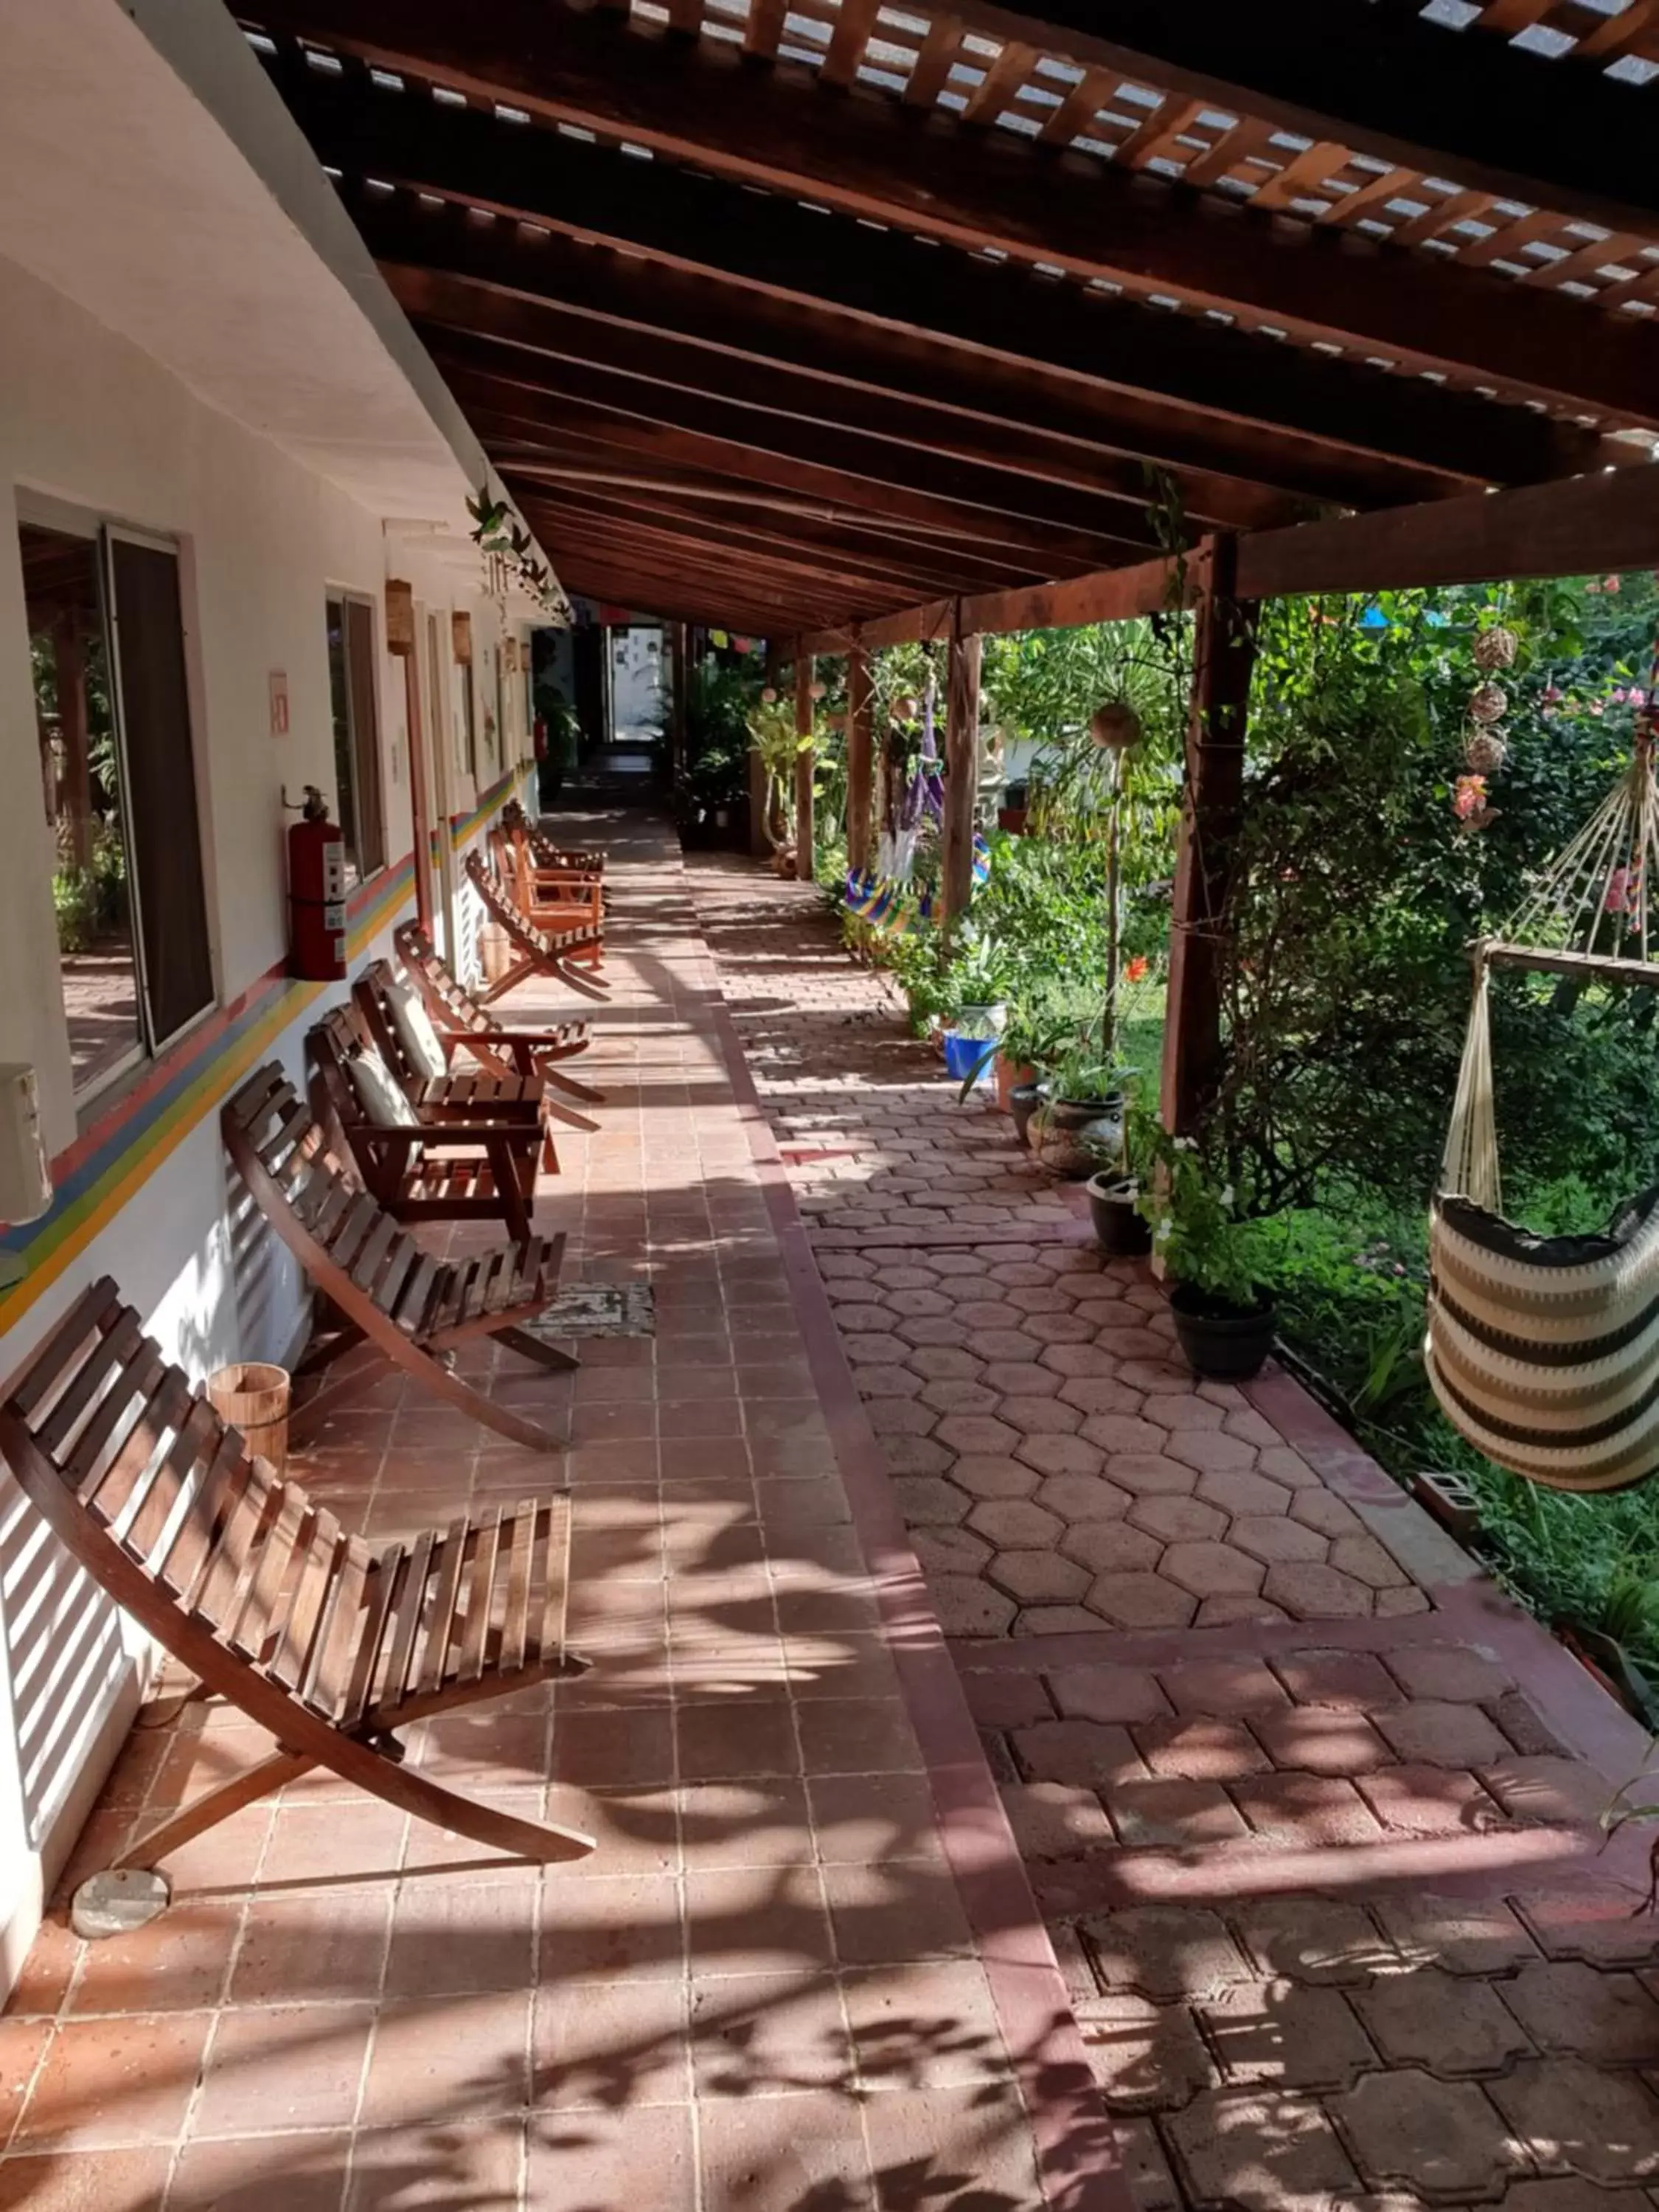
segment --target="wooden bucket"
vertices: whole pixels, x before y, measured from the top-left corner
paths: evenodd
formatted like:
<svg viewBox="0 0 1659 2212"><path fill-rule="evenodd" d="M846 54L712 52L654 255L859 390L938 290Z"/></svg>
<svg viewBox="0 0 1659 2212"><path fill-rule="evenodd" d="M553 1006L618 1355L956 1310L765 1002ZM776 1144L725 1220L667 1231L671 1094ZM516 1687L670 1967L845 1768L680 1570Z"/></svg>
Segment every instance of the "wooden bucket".
<svg viewBox="0 0 1659 2212"><path fill-rule="evenodd" d="M500 924L490 920L480 925L478 942L480 959L485 980L491 984L498 981L507 973L511 963L511 949L507 933Z"/></svg>
<svg viewBox="0 0 1659 2212"><path fill-rule="evenodd" d="M239 1363L216 1370L207 1380L207 1398L220 1417L241 1432L250 1452L268 1461L279 1475L286 1466L291 1382L288 1370L265 1363Z"/></svg>

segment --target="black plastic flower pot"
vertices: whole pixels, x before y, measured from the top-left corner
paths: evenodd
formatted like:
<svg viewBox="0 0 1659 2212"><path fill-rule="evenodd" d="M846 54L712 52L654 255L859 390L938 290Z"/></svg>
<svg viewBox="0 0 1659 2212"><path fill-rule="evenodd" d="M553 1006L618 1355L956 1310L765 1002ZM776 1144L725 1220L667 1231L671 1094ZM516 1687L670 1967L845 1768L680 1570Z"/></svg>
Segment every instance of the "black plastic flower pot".
<svg viewBox="0 0 1659 2212"><path fill-rule="evenodd" d="M1110 1257L1145 1256L1152 1249L1151 1229L1135 1209L1139 1188L1137 1179L1104 1173L1091 1176L1085 1186L1096 1237L1103 1253Z"/></svg>
<svg viewBox="0 0 1659 2212"><path fill-rule="evenodd" d="M1261 1301L1255 1308L1243 1308L1180 1283L1171 1291L1170 1305L1179 1344L1194 1373L1206 1379L1239 1381L1249 1379L1258 1374L1272 1349L1277 1310L1271 1294L1261 1293Z"/></svg>
<svg viewBox="0 0 1659 2212"><path fill-rule="evenodd" d="M1040 1087L1035 1081L1013 1085L1010 1090L1008 1100L1009 1109L1013 1120L1017 1140L1023 1146L1029 1147L1028 1126L1041 1101Z"/></svg>

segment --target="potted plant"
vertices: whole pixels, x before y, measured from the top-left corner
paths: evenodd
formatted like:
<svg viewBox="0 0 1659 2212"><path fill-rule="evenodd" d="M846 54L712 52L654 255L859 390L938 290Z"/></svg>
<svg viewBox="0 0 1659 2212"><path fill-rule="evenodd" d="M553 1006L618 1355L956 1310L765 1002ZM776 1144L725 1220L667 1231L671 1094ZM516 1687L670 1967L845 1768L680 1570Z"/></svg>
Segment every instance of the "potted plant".
<svg viewBox="0 0 1659 2212"><path fill-rule="evenodd" d="M1000 949L988 935L967 925L944 975L948 1013L943 1038L947 1071L957 1083L974 1085L985 1079L1004 1030L1006 1017L1007 962Z"/></svg>
<svg viewBox="0 0 1659 2212"><path fill-rule="evenodd" d="M1028 783L1023 779L1012 781L1006 786L998 811L998 827L1009 835L1023 835L1025 830L1028 807Z"/></svg>
<svg viewBox="0 0 1659 2212"><path fill-rule="evenodd" d="M1158 1131L1157 1118L1138 1102L1132 1103L1126 1124L1122 1153L1102 1164L1085 1184L1093 1228L1103 1253L1112 1257L1141 1257L1152 1250L1152 1230L1139 1206L1142 1170L1152 1152Z"/></svg>
<svg viewBox="0 0 1659 2212"><path fill-rule="evenodd" d="M1121 1152L1126 1106L1120 1071L1103 1046L1097 1024L1073 1036L1069 1047L1057 1058L1047 1079L1039 1085L1039 1106L1030 1124L1030 1146L1049 1172L1066 1180L1081 1180L1096 1172L1103 1161L1115 1158Z"/></svg>
<svg viewBox="0 0 1659 2212"><path fill-rule="evenodd" d="M1189 1136L1170 1137L1160 1133L1139 1206L1152 1231L1152 1244L1175 1281L1170 1299L1179 1343L1194 1373L1212 1379L1246 1380L1258 1373L1272 1347L1276 1315L1273 1294L1258 1281L1254 1262L1255 1224L1238 1219L1233 1187L1212 1170L1198 1142Z"/></svg>

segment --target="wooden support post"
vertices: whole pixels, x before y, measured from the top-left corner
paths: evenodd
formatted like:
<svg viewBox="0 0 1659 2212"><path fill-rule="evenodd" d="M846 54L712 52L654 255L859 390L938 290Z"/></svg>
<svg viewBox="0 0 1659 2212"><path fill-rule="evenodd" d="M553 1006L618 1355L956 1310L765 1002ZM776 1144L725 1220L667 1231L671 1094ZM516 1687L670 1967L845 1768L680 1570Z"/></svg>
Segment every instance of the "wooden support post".
<svg viewBox="0 0 1659 2212"><path fill-rule="evenodd" d="M1173 1134L1188 1134L1198 1126L1222 1073L1221 1000L1223 939L1233 850L1242 804L1247 712L1255 651L1255 607L1235 598L1237 541L1225 533L1207 541L1194 558L1201 567L1195 622L1194 674L1187 736L1185 785L1174 896L1161 1101L1164 1124Z"/></svg>
<svg viewBox="0 0 1659 2212"><path fill-rule="evenodd" d="M948 931L968 909L972 894L973 845L978 793L980 685L981 641L978 635L962 635L959 599L954 606L949 646L946 702L945 799L942 830L941 909L944 926Z"/></svg>
<svg viewBox="0 0 1659 2212"><path fill-rule="evenodd" d="M872 739L873 688L869 657L860 633L856 627L848 656L847 805L847 843L849 872L857 877L866 873L872 863Z"/></svg>
<svg viewBox="0 0 1659 2212"><path fill-rule="evenodd" d="M809 883L814 877L814 789L815 758L810 741L796 752L794 769L796 878ZM798 739L811 740L814 730L813 657L802 650L798 641L794 665L795 731Z"/></svg>
<svg viewBox="0 0 1659 2212"><path fill-rule="evenodd" d="M668 624L670 657L669 742L671 782L678 790L686 767L688 664L687 625L681 620Z"/></svg>

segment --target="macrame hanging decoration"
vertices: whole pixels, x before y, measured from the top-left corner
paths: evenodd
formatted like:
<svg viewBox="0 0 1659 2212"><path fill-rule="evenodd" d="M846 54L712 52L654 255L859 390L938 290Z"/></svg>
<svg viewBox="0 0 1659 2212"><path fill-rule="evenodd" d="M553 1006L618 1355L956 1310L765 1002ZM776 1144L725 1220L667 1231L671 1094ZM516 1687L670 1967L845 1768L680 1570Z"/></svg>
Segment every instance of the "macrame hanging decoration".
<svg viewBox="0 0 1659 2212"><path fill-rule="evenodd" d="M1513 665L1519 647L1515 631L1498 624L1481 631L1474 641L1473 654L1483 680L1475 687L1468 703L1464 741L1465 773L1457 778L1453 805L1462 830L1470 834L1486 828L1498 811L1489 800L1490 778L1504 767L1508 750L1500 724L1510 703L1507 690L1497 679L1498 672Z"/></svg>
<svg viewBox="0 0 1659 2212"><path fill-rule="evenodd" d="M1545 1486L1578 1492L1623 1488L1659 1471L1659 1186L1631 1198L1597 1234L1541 1237L1504 1218L1494 1112L1489 979L1498 967L1559 975L1567 986L1659 987L1650 924L1650 890L1659 863L1659 791L1655 787L1653 708L1639 711L1631 766L1581 831L1534 881L1502 939L1476 945L1474 1001L1431 1227L1431 1280L1425 1364L1437 1401L1455 1428L1494 1462Z"/></svg>

